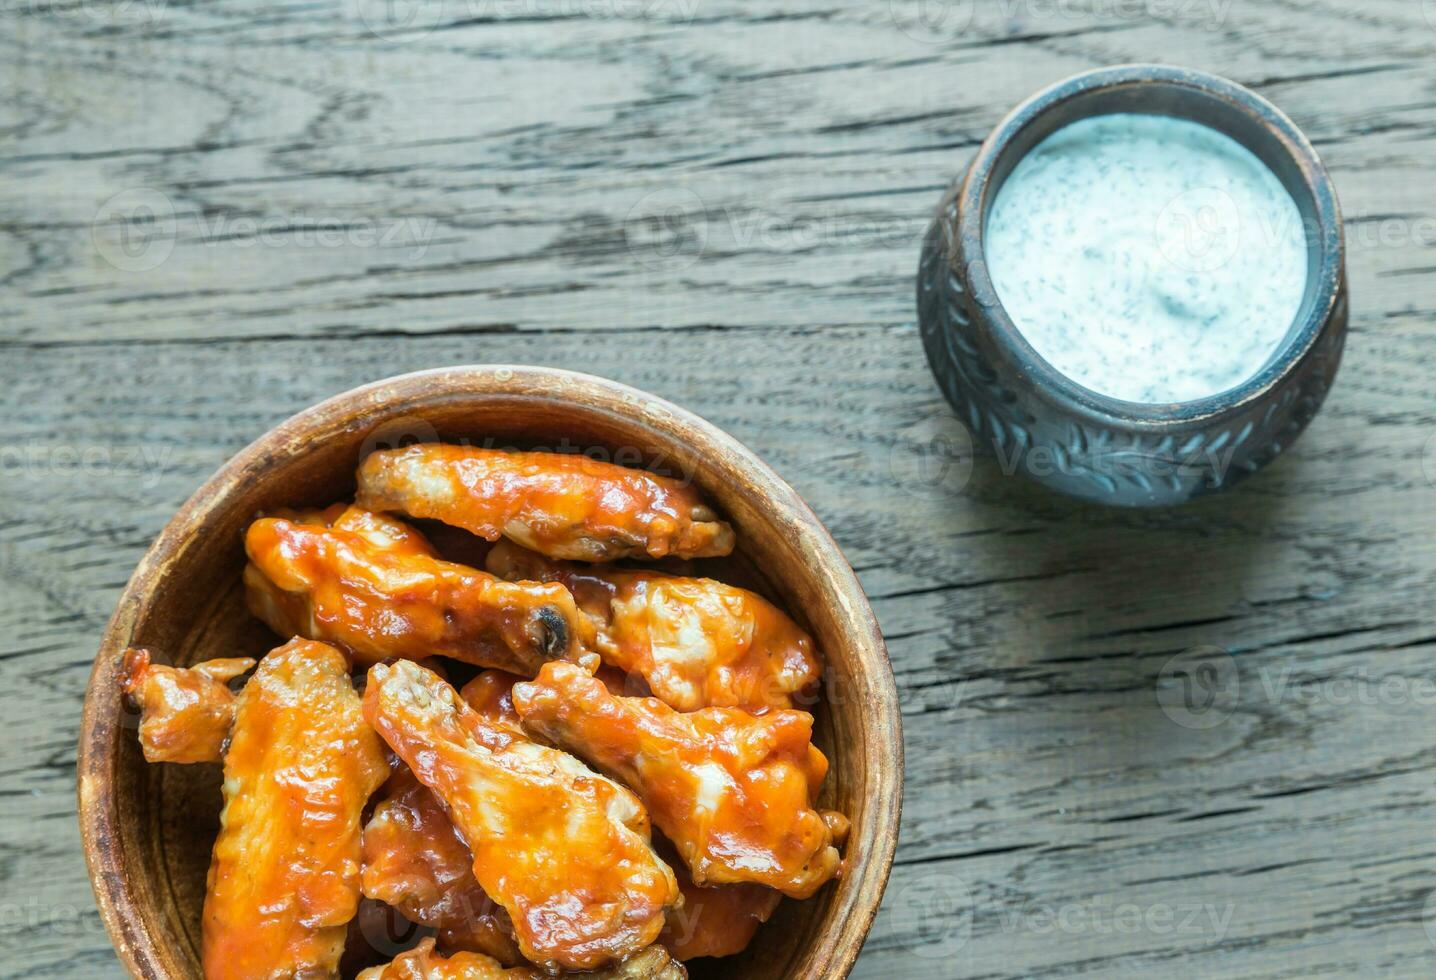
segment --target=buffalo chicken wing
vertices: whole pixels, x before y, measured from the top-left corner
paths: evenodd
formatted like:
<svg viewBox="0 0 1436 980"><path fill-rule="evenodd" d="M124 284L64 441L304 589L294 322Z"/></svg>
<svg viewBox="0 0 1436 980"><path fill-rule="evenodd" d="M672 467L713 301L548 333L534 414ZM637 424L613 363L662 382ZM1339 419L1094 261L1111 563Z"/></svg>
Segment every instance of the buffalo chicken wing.
<svg viewBox="0 0 1436 980"><path fill-rule="evenodd" d="M362 462L358 474L358 503L369 510L402 512L416 518L431 518L463 528L492 542L503 536L550 557L590 561L606 561L629 557L698 557L728 555L734 546L733 530L706 505L694 487L674 479L573 454L513 452L447 445L423 444L373 453Z"/></svg>
<svg viewBox="0 0 1436 980"><path fill-rule="evenodd" d="M414 949L402 954L386 966L372 968L361 973L356 980L549 980L552 975L527 968L505 969L503 965L488 957L471 953L460 953L446 958L436 955L433 940L424 940ZM654 946L613 967L596 972L577 975L566 973L557 974L558 978L571 977L580 980L686 980L687 972L661 947Z"/></svg>
<svg viewBox="0 0 1436 980"><path fill-rule="evenodd" d="M531 676L545 659L577 655L579 617L571 596L561 585L503 582L492 575L433 557L419 533L389 518L350 508L329 526L313 514L259 519L249 528L245 543L250 562L244 577L250 609L280 635L298 635L337 644L365 664L393 657L421 659L440 654L483 666L502 667Z"/></svg>
<svg viewBox="0 0 1436 980"><path fill-rule="evenodd" d="M205 980L253 980L337 977L348 924L356 912L360 896L360 816L368 798L387 776L388 768L380 740L365 723L343 654L328 645L296 639L268 654L240 694L229 747L224 757L223 808L211 863L202 921Z"/></svg>
<svg viewBox="0 0 1436 980"><path fill-rule="evenodd" d="M526 739L530 737L525 731L512 701L512 687L524 678L514 674L498 670L489 670L481 673L475 677L460 690L460 698L489 725Z"/></svg>
<svg viewBox="0 0 1436 980"><path fill-rule="evenodd" d="M751 883L769 886L795 898L807 898L840 870L840 856L833 845L834 829L845 822L839 815L816 812L812 807L827 770L827 759L811 743L812 717L802 711L774 710L757 716L738 709L712 708L681 714L657 699L613 696L603 683L575 664L548 663L535 681L515 685L512 699L525 725L633 788L647 805L656 826L673 842L698 885Z"/></svg>
<svg viewBox="0 0 1436 980"><path fill-rule="evenodd" d="M509 913L522 955L546 969L592 970L625 959L652 943L663 926L666 911L681 900L673 872L653 851L647 814L632 792L592 772L568 754L538 744L488 720L465 704L451 687L434 674L407 660L371 667L364 700L366 718L423 783L442 800L473 856L476 881Z"/></svg>
<svg viewBox="0 0 1436 980"><path fill-rule="evenodd" d="M201 763L219 762L235 716L235 698L227 684L255 666L253 658L215 659L186 669L154 664L150 650L130 647L123 655L122 686L128 701L141 712L139 738L147 762Z"/></svg>
<svg viewBox="0 0 1436 980"><path fill-rule="evenodd" d="M473 873L473 856L437 797L404 766L391 777L384 796L363 831L362 894L391 905L409 920L434 928L445 948L483 953L509 966L521 960L508 915L484 893Z"/></svg>
<svg viewBox="0 0 1436 980"><path fill-rule="evenodd" d="M792 708L794 696L815 684L822 673L810 638L791 619L760 595L710 579L675 576L647 570L614 568L553 561L504 541L494 548L487 559L488 570L505 579L556 582L567 586L592 629L588 641L605 663L642 677L656 696L682 712L707 707Z"/></svg>
<svg viewBox="0 0 1436 980"><path fill-rule="evenodd" d="M682 907L670 912L659 941L677 960L684 961L702 957L725 957L740 953L749 945L758 928L769 919L783 898L781 893L771 888L748 883L740 884L702 886L695 884L684 866L679 861L674 867L684 899Z"/></svg>

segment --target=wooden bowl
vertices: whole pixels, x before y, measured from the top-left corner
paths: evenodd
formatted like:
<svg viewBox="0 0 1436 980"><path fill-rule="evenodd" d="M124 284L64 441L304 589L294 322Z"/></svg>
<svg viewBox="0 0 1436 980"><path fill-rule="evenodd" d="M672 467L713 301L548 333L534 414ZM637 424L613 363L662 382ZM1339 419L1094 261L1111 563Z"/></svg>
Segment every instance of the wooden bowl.
<svg viewBox="0 0 1436 980"><path fill-rule="evenodd" d="M260 656L279 641L245 611L241 584L243 530L258 513L278 506L325 505L352 495L357 462L372 448L434 438L503 447L593 450L619 462L692 478L733 524L740 538L735 563L812 632L826 660L825 689L816 710L818 743L833 763L821 803L852 818L846 874L807 902L786 901L742 956L694 963L693 977L741 976L749 980L832 980L848 976L879 906L896 847L902 792L902 743L896 691L882 637L855 575L826 530L790 487L741 444L700 418L641 391L586 375L542 368L471 366L408 374L349 391L290 418L239 453L200 489L165 527L135 571L104 634L85 700L78 759L79 812L85 852L101 915L124 965L143 980L198 978L203 886L220 810L218 766L146 765L137 744L137 716L122 702L118 681L120 654L130 644L154 647L182 666L217 656Z"/></svg>

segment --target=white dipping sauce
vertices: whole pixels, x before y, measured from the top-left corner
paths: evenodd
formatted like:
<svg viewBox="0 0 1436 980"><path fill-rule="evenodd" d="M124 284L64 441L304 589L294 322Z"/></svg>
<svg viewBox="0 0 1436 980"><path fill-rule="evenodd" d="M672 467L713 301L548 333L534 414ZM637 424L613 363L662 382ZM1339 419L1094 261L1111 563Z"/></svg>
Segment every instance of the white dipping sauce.
<svg viewBox="0 0 1436 980"><path fill-rule="evenodd" d="M1281 345L1298 312L1306 285L1307 247L1298 207L1276 177L1256 156L1227 135L1191 121L1159 115L1115 114L1081 119L1047 136L1020 161L999 190L985 225L987 267L1002 305L1033 348L1057 370L1092 391L1134 402L1165 403L1202 399L1235 387L1258 372Z"/></svg>

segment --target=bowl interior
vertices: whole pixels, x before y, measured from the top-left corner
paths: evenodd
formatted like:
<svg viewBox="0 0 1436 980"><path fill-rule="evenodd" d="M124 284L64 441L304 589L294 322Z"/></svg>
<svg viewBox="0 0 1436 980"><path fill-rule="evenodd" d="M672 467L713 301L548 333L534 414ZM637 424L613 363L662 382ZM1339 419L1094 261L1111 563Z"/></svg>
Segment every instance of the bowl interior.
<svg viewBox="0 0 1436 980"><path fill-rule="evenodd" d="M629 389L551 372L469 370L410 376L342 396L292 419L246 450L206 485L166 529L134 576L101 650L88 700L81 772L82 815L97 892L118 945L142 977L199 977L199 925L209 853L218 824L220 774L215 766L146 765L134 737L137 720L114 692L113 661L127 644L151 646L183 665L219 656L260 656L281 641L244 610L242 533L257 513L282 506L322 505L352 496L356 463L373 448L434 439L492 446L580 451L695 481L739 530L739 553L721 564L700 569L765 592L812 632L824 655L827 681L816 715L818 744L832 761L821 802L853 818L846 876L806 902L785 901L745 955L691 965L693 977L828 978L846 975L879 902L895 839L901 768L895 697L880 638L854 578L829 538L791 491L735 442L688 414Z"/></svg>

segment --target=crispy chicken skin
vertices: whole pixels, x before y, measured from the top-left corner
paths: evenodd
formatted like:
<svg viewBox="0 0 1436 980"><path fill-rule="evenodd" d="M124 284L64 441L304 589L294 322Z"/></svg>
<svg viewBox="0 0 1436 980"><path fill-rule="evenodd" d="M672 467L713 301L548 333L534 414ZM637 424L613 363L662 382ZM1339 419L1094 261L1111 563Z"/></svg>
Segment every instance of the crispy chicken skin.
<svg viewBox="0 0 1436 980"><path fill-rule="evenodd" d="M505 579L557 582L569 589L592 630L585 640L609 665L643 677L654 695L682 712L705 707L792 708L794 696L815 684L822 674L811 638L780 610L757 594L710 579L675 576L652 571L553 561L508 542L501 542L488 554L487 570Z"/></svg>
<svg viewBox="0 0 1436 980"><path fill-rule="evenodd" d="M372 968L359 974L357 980L549 980L551 975L527 968L506 969L493 959L471 953L460 953L447 958L437 956L432 939L422 942L414 949L402 954L386 966ZM557 976L586 980L686 980L688 974L663 948L654 946L647 949L619 965L596 972L578 975L562 973Z"/></svg>
<svg viewBox="0 0 1436 980"><path fill-rule="evenodd" d="M525 726L633 788L647 805L655 825L673 842L698 885L752 882L775 888L794 898L807 898L841 869L830 823L841 821L812 809L827 768L826 758L811 743L812 717L805 712L776 710L757 716L738 709L712 708L681 714L657 699L613 696L603 683L575 664L549 663L535 681L515 685L512 698Z"/></svg>
<svg viewBox="0 0 1436 980"><path fill-rule="evenodd" d="M358 503L369 510L402 512L417 518L431 518L460 527L493 542L502 535L549 557L598 562L630 557L699 557L729 555L734 545L734 532L704 502L695 488L673 479L575 454L503 451L447 445L425 444L371 453L358 470Z"/></svg>
<svg viewBox="0 0 1436 980"><path fill-rule="evenodd" d="M477 675L460 690L460 698L490 725L506 730L524 740L544 742L536 732L525 728L513 703L512 688L526 678L500 670L488 670ZM597 676L613 694L626 694L634 686L622 672L599 664Z"/></svg>
<svg viewBox="0 0 1436 980"><path fill-rule="evenodd" d="M482 889L508 911L522 955L547 970L592 970L627 958L653 943L662 927L666 911L681 899L673 872L653 851L647 814L633 793L589 770L569 755L521 737L506 726L494 724L468 706L445 681L412 661L372 666L364 698L364 716L421 781L441 799L474 857L474 874Z"/></svg>
<svg viewBox="0 0 1436 980"><path fill-rule="evenodd" d="M401 766L386 784L384 796L363 831L362 894L394 907L409 920L434 928L446 949L483 953L509 966L521 961L508 915L484 893L473 873L473 857L438 798L415 778L411 770Z"/></svg>
<svg viewBox="0 0 1436 980"><path fill-rule="evenodd" d="M579 615L568 591L557 584L504 582L484 572L438 559L418 532L386 517L350 507L327 525L319 512L259 519L248 528L245 545L250 561L244 573L248 605L256 615L282 636L298 635L339 645L363 665L393 657L420 659L440 654L483 666L500 667L531 676L546 658L578 656Z"/></svg>
<svg viewBox="0 0 1436 980"><path fill-rule="evenodd" d="M337 977L348 922L355 915L360 897L360 815L368 799L389 773L381 741L365 723L343 653L325 644L296 639L268 654L240 694L229 747L225 755L221 827L214 847L203 914L203 963L206 980Z"/></svg>
<svg viewBox="0 0 1436 980"><path fill-rule="evenodd" d="M122 686L129 703L141 711L139 738L147 762L199 763L219 761L235 715L235 698L226 683L253 668L256 662L249 658L216 659L187 668L177 668L153 663L151 651L144 648L129 648L123 654Z"/></svg>
<svg viewBox="0 0 1436 980"><path fill-rule="evenodd" d="M358 533L376 547L396 554L417 555L438 558L439 553L423 533L400 519L341 502L322 509L279 509L265 515L315 527L331 528Z"/></svg>

